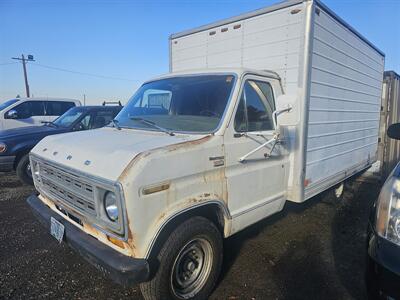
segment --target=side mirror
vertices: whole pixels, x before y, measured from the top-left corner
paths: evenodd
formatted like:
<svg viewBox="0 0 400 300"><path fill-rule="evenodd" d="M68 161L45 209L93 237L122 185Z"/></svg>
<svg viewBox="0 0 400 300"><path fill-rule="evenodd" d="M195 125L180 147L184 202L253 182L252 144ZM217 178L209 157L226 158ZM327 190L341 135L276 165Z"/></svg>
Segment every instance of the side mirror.
<svg viewBox="0 0 400 300"><path fill-rule="evenodd" d="M16 119L18 118L18 114L16 110L13 109L11 110L7 113L7 118L10 119Z"/></svg>
<svg viewBox="0 0 400 300"><path fill-rule="evenodd" d="M391 125L390 125L387 131L387 134L390 138L400 140L400 123L396 123Z"/></svg>
<svg viewBox="0 0 400 300"><path fill-rule="evenodd" d="M280 117L275 119L272 120L276 121L279 119L278 125L289 126L294 126L298 124L299 120L299 109L297 99L297 97L292 95L279 95L276 100L276 111L273 113Z"/></svg>
<svg viewBox="0 0 400 300"><path fill-rule="evenodd" d="M284 113L287 113L291 111L292 109L292 107L289 103L286 108L278 109L280 110L275 110L272 114L272 116L274 124L274 128L278 129L278 116Z"/></svg>

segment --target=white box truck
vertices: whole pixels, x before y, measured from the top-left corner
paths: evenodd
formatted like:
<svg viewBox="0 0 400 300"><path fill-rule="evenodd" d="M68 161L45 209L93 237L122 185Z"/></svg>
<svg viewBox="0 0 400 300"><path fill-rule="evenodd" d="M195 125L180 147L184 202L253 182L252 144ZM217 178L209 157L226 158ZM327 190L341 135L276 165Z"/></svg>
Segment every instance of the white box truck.
<svg viewBox="0 0 400 300"><path fill-rule="evenodd" d="M376 159L379 125L380 100L384 62L384 54L318 0L296 0L286 2L209 25L172 35L170 39L170 74L153 79L143 84L116 118L112 126L96 130L49 137L41 141L32 151L30 155L34 181L40 196L32 196L27 200L34 212L56 238L69 244L103 272L122 285L140 283L145 299L206 299L212 291L220 272L223 250L222 240L268 216L282 210L286 201L302 202L334 186L339 197L344 179L370 166Z"/></svg>

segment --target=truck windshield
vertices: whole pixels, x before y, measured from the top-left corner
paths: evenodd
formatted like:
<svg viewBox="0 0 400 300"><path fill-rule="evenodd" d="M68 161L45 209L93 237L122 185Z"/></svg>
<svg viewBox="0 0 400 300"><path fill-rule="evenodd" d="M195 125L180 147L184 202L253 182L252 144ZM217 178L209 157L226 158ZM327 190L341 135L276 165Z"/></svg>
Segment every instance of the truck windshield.
<svg viewBox="0 0 400 300"><path fill-rule="evenodd" d="M178 132L207 133L214 131L218 126L224 113L226 107L236 78L232 75L200 75L198 76L187 76L168 78L155 81L144 84L130 100L128 103L116 118L120 127L127 128L135 128L149 130L164 131L168 133Z"/></svg>
<svg viewBox="0 0 400 300"><path fill-rule="evenodd" d="M2 103L0 103L0 111L1 111L13 104L19 101L18 99L11 99L13 100L9 100Z"/></svg>
<svg viewBox="0 0 400 300"><path fill-rule="evenodd" d="M84 112L81 108L77 107L75 107L70 109L61 116L54 121L53 123L58 127L63 127L65 128L71 126L75 121L79 119Z"/></svg>

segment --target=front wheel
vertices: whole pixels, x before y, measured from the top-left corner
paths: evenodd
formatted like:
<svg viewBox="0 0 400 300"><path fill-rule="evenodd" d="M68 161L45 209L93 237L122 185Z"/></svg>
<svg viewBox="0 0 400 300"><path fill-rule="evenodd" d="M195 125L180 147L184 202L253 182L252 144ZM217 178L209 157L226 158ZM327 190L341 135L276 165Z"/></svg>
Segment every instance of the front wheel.
<svg viewBox="0 0 400 300"><path fill-rule="evenodd" d="M202 217L195 217L180 224L172 233L162 247L158 255L159 267L154 277L151 281L141 284L140 287L144 298L148 300L161 299L207 299L211 293L219 276L222 263L223 250L222 237L220 232L212 222Z"/></svg>
<svg viewBox="0 0 400 300"><path fill-rule="evenodd" d="M29 154L25 154L19 161L17 165L16 170L17 175L22 182L26 184L33 185L33 181L32 172L29 159Z"/></svg>

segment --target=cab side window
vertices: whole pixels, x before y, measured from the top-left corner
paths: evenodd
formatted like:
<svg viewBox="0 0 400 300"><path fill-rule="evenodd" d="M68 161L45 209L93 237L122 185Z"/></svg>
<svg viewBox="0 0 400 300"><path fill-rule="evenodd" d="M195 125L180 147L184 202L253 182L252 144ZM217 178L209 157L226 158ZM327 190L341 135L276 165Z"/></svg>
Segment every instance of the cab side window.
<svg viewBox="0 0 400 300"><path fill-rule="evenodd" d="M235 117L234 123L234 127L237 132L262 131L273 130L272 114L275 109L275 107L272 89L269 83L255 80L247 80L244 85L240 100Z"/></svg>
<svg viewBox="0 0 400 300"><path fill-rule="evenodd" d="M92 129L91 128L93 120L93 114L90 113L85 116L74 126L74 130L77 131Z"/></svg>
<svg viewBox="0 0 400 300"><path fill-rule="evenodd" d="M15 110L17 113L17 118L15 119L27 119L36 116L43 116L45 115L44 102L42 101L27 101L19 105L11 109L11 110ZM6 113L6 117L7 119L7 115Z"/></svg>
<svg viewBox="0 0 400 300"><path fill-rule="evenodd" d="M94 113L94 117L92 127L92 129L99 128L103 127L110 123L112 119L113 119L115 115L114 111L110 110L106 111L96 111L98 112Z"/></svg>
<svg viewBox="0 0 400 300"><path fill-rule="evenodd" d="M60 116L66 112L66 111L75 106L76 105L72 102L54 101L49 101L47 102L46 103L46 115L51 116Z"/></svg>
<svg viewBox="0 0 400 300"><path fill-rule="evenodd" d="M75 126L74 130L84 130L100 128L105 126L108 125L115 116L116 115L116 111L112 110L98 110L100 111L96 111L89 113L80 120Z"/></svg>

